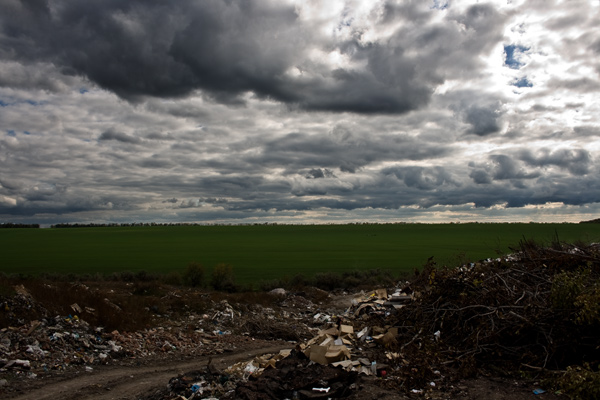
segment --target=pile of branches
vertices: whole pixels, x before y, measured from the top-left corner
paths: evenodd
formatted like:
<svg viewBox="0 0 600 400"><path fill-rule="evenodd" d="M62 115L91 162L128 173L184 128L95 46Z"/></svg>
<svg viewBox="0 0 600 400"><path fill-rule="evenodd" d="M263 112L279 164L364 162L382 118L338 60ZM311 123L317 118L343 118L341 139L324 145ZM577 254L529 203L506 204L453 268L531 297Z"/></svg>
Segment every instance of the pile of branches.
<svg viewBox="0 0 600 400"><path fill-rule="evenodd" d="M510 256L464 265L458 268L438 268L433 260L429 260L425 267L404 290L414 294L415 302L399 311L395 323L399 328L399 343L404 352L428 347L443 365L470 365L476 369L482 367L505 371L560 371L568 367L584 365L597 371L600 360L600 245L575 245L556 243L549 247L543 247L531 241L523 240Z"/></svg>

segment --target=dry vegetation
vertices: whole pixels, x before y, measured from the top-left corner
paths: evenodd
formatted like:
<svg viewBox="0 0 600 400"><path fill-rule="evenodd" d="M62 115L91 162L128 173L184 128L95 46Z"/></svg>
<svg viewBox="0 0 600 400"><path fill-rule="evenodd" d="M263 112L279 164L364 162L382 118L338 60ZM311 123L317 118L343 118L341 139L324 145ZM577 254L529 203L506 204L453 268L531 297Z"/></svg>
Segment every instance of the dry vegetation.
<svg viewBox="0 0 600 400"><path fill-rule="evenodd" d="M437 268L432 259L425 267L404 289L414 294L416 300L410 305L400 310L388 324L398 326L397 348L399 359L424 360L405 379L432 379L435 369L445 369L458 378L473 376L484 373L506 376L535 377L546 381L547 385L577 398L591 399L600 397L600 245L569 245L556 242L550 247L543 247L524 239L511 256L464 265L458 268Z"/></svg>

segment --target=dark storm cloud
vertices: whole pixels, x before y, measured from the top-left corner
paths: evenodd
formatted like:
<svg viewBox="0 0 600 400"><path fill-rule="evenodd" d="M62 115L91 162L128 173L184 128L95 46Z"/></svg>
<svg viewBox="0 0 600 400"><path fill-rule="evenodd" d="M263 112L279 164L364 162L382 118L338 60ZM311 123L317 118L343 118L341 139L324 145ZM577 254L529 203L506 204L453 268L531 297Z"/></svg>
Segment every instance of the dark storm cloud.
<svg viewBox="0 0 600 400"><path fill-rule="evenodd" d="M506 99L495 94L483 91L469 90L457 90L442 97L443 103L447 104L450 109L454 111L456 118L461 120L467 124L465 134L474 135L481 137L486 137L498 133L502 130L502 118L505 112L503 108L507 101Z"/></svg>
<svg viewBox="0 0 600 400"><path fill-rule="evenodd" d="M21 198L16 205L7 207L0 205L0 214L6 214L24 216L31 216L45 214L51 214L62 215L80 212L116 210L131 210L135 208L135 203L140 200L130 196L123 196L116 194L98 196L90 193L73 193L67 188L52 189L47 187L39 189L31 188L28 190L26 198Z"/></svg>
<svg viewBox="0 0 600 400"><path fill-rule="evenodd" d="M443 185L451 185L456 186L457 184L448 172L447 172L441 167L432 167L428 168L420 167L397 167L393 168L382 170L382 174L392 174L404 183L408 187L414 188L427 191L435 189Z"/></svg>
<svg viewBox="0 0 600 400"><path fill-rule="evenodd" d="M527 172L519 165L518 161L507 155L494 155L489 157L494 165L492 172L492 178L495 180L526 179L532 179L538 177L540 173L534 172Z"/></svg>
<svg viewBox="0 0 600 400"><path fill-rule="evenodd" d="M308 179L313 179L330 178L335 177L335 175L332 171L328 169L315 168L308 171L304 176Z"/></svg>
<svg viewBox="0 0 600 400"><path fill-rule="evenodd" d="M486 107L472 106L464 110L464 121L472 126L467 132L479 136L485 136L499 132L501 129L498 119L501 113L494 107Z"/></svg>
<svg viewBox="0 0 600 400"><path fill-rule="evenodd" d="M131 101L141 96L179 97L200 89L216 101L228 104L243 104L242 95L247 92L303 109L324 111L387 114L401 113L416 109L428 103L435 87L450 73L472 68L478 64L478 55L489 50L501 36L502 16L490 5L473 5L463 14L451 14L457 25L430 25L420 32L421 26L411 25L400 29L386 42L365 43L354 40L335 43L329 38L319 35L300 23L294 7L275 3L242 0L222 1L218 0L165 2L140 0L106 2L98 0L83 1L59 1L9 2L0 7L0 13L11 17L2 19L3 55L18 62L45 62L55 64L65 76L81 75ZM353 61L364 61L364 68L346 67L333 68L307 59L306 54L315 47L327 51L338 50ZM383 21L395 21L413 15L426 26L432 15L411 4L387 8ZM300 71L302 76L294 77L288 73L292 70Z"/></svg>
<svg viewBox="0 0 600 400"><path fill-rule="evenodd" d="M476 184L488 184L492 183L492 177L489 172L484 169L475 169L471 171L469 175L473 180Z"/></svg>
<svg viewBox="0 0 600 400"><path fill-rule="evenodd" d="M589 152L584 149L558 149L552 151L548 149L542 149L535 152L535 153L529 150L523 150L520 154L520 159L530 165L543 167L550 165L554 165L567 170L574 175L584 175L589 173L592 162L592 160Z"/></svg>
<svg viewBox="0 0 600 400"><path fill-rule="evenodd" d="M25 201L29 202L42 201L50 200L51 199L58 195L64 194L66 192L67 188L61 185L51 184L46 183L46 184L36 186L28 189L28 190L21 192L21 195Z"/></svg>
<svg viewBox="0 0 600 400"><path fill-rule="evenodd" d="M527 179L533 179L541 176L537 171L529 172L524 169L519 160L516 160L512 157L501 154L497 154L489 156L489 163L481 164L473 162L469 162L469 167L472 169L469 175L474 182L478 184L489 184L493 181L512 180L516 184L518 180Z"/></svg>
<svg viewBox="0 0 600 400"><path fill-rule="evenodd" d="M350 221L377 215L397 219L409 214L424 219L456 210L472 219L516 207L554 202L600 209L600 186L596 164L599 133L597 100L600 44L597 33L597 6L567 1L542 2L400 1L346 1L320 2L264 0L86 0L0 0L0 171L0 217L26 219L151 221L274 220L325 222L332 219ZM504 215L529 215L530 206ZM474 206L486 209L469 215ZM559 208L567 215L572 207Z"/></svg>
<svg viewBox="0 0 600 400"><path fill-rule="evenodd" d="M269 165L286 166L287 173L294 174L307 167L336 168L341 171L354 173L359 169L373 163L385 161L418 160L437 158L449 154L452 150L450 146L442 146L438 143L429 143L421 141L406 135L373 134L371 138L351 131L341 126L337 126L327 135L312 135L301 133L291 133L282 138L265 143L260 157L253 156L246 161L263 165Z"/></svg>

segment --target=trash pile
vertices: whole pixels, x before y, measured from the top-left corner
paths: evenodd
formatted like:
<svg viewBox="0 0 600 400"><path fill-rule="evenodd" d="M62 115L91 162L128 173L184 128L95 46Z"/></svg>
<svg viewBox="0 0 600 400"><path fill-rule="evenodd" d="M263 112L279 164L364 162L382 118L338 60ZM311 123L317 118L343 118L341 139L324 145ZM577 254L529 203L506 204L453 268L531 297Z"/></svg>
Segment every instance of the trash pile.
<svg viewBox="0 0 600 400"><path fill-rule="evenodd" d="M145 398L155 400L205 398L230 399L282 399L345 398L353 394L360 396L360 379L368 377L374 379L387 379L387 383L394 385L395 378L389 375L391 361L398 363L399 354L392 351L397 342L397 328L389 325L372 325L375 318L389 318L412 300L412 296L398 290L389 295L387 289L379 289L368 293L362 292L355 295L350 306L337 313L328 313L318 309L304 322L308 329L316 333L311 339L295 342L293 348L275 355L268 355L233 365L223 371L210 370L210 363L206 371L182 375L172 379L161 394ZM443 378L439 374L428 382L430 387ZM289 323L298 325L299 319Z"/></svg>
<svg viewBox="0 0 600 400"><path fill-rule="evenodd" d="M32 378L36 377L38 373L53 370L64 370L74 366L87 366L87 372L95 365L106 364L112 360L144 358L177 351L190 355L216 354L224 352L228 347L227 343L219 339L220 333L207 333L199 330L191 332L180 329L159 327L131 333L115 331L107 332L101 327L93 327L76 315L51 317L40 321L36 320L17 328L11 327L0 330L0 371L11 371L17 374L23 373Z"/></svg>
<svg viewBox="0 0 600 400"><path fill-rule="evenodd" d="M48 312L22 286L15 289L16 294L0 304L1 317L13 323L0 331L0 373L26 379L70 368L93 372L96 365L155 357L216 355L257 340L285 340L290 346L288 351L259 357L218 370L209 362L205 369L176 376L145 400L369 398L377 395L364 392L364 386L385 388L409 396L441 397L458 394L456 383L461 379L481 375L520 376L532 373L540 379L559 378L547 381L546 388L584 387L580 382L600 382L600 283L600 246L555 245L545 249L525 241L512 255L463 265L458 268L438 267L432 259L411 280L398 283L396 287L334 297L324 292L316 300L302 292L292 292L281 289L265 294L216 295L193 307L184 301L178 312L166 307L148 310L153 326L133 331L108 330L88 323L84 318L96 311L88 305L71 304L72 315L48 316ZM184 294L173 290L162 301L182 302ZM27 315L34 315L38 318L27 320Z"/></svg>
<svg viewBox="0 0 600 400"><path fill-rule="evenodd" d="M288 350L274 355L270 354L257 357L251 361L238 363L231 366L224 371L220 371L209 363L204 370L189 372L170 379L166 389L167 394L150 396L144 399L162 399L169 398L181 400L198 399L286 399L336 398L345 397L358 388L356 384L357 374L327 365L315 365L301 352L294 350Z"/></svg>
<svg viewBox="0 0 600 400"><path fill-rule="evenodd" d="M14 296L3 298L0 304L0 311L5 319L13 323L7 327L0 329L0 374L17 378L35 378L50 374L73 370L93 371L95 366L116 363L122 364L147 359L181 355L188 357L222 354L255 339L248 336L233 336L232 331L239 321L241 313L237 311L225 300L212 304L209 310L202 314L187 311L180 319L170 321L170 315L155 315L154 321L157 326L131 332L115 330L107 331L104 327L93 326L84 319L96 310L73 303L70 307L72 314L49 316L49 312L21 285L17 285ZM115 307L119 306L105 299Z"/></svg>
<svg viewBox="0 0 600 400"><path fill-rule="evenodd" d="M509 256L464 265L459 268L438 268L432 260L410 281L401 283L391 291L381 289L355 296L350 307L336 316L318 312L313 315L313 323L323 325L310 340L298 342L289 357L265 365L266 370L235 377L237 383L215 396L220 399L294 399L364 397L359 390L366 380L377 379L379 385L410 395L437 397L458 393L456 383L461 379L481 374L520 377L533 374L554 390L571 386L581 391L582 382L590 386L581 398L592 398L599 384L600 341L600 246L579 247L564 245L554 248L543 248L524 242L519 250ZM159 399L204 398L166 392ZM225 371L220 379L232 379ZM534 393L544 393L543 389L536 388ZM573 381L564 384L565 378ZM572 371L584 371L578 375Z"/></svg>

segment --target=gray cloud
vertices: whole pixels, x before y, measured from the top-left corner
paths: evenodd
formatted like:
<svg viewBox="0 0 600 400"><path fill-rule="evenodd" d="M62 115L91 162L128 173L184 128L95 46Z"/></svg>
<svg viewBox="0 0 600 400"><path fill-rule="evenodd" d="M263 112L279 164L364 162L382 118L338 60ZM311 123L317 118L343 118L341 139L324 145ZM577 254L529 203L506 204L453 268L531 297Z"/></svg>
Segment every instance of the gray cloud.
<svg viewBox="0 0 600 400"><path fill-rule="evenodd" d="M108 3L96 0L84 2L68 1L51 8L46 2L10 3L1 10L17 17L3 22L4 33L12 38L5 43L11 57L20 62L41 61L56 64L65 75L81 75L127 99L135 100L142 96L181 97L201 88L213 99L226 104L243 104L242 94L250 91L261 98L273 99L300 109L364 113L404 113L426 105L435 87L451 72L449 60L460 62L454 69L454 73L476 65L478 55L489 50L495 41L500 39L503 17L490 5L474 5L463 14L451 15L459 25L428 25L431 14L410 6L388 7L384 21L406 18L405 11L419 16L426 27L422 33L413 25L399 29L386 43L350 41L332 43L327 37L318 36L300 23L295 7L254 1L233 1L207 0L200 5L189 0L172 3L133 1ZM332 69L302 57L315 45L338 50L352 61L363 63L365 68L345 67ZM294 78L288 74L292 70L300 71L302 76Z"/></svg>
<svg viewBox="0 0 600 400"><path fill-rule="evenodd" d="M577 126L573 127L574 133L578 136L586 137L591 136L600 136L600 126L589 126L583 125L585 126Z"/></svg>
<svg viewBox="0 0 600 400"><path fill-rule="evenodd" d="M335 177L335 174L330 170L329 169L313 168L304 175L308 179L315 179L330 178Z"/></svg>
<svg viewBox="0 0 600 400"><path fill-rule="evenodd" d="M536 171L526 171L519 162L510 156L499 154L489 156L490 163L480 164L471 161L469 165L472 169L469 176L478 184L488 184L494 181L511 180L515 184L523 184L518 180L539 178L540 173Z"/></svg>
<svg viewBox="0 0 600 400"><path fill-rule="evenodd" d="M588 77L583 77L585 78L569 79L553 78L548 84L549 89L567 89L572 91L583 92L598 92L600 89L600 83L597 79L593 79Z"/></svg>
<svg viewBox="0 0 600 400"><path fill-rule="evenodd" d="M598 155L600 132L598 40L599 5L570 1L508 3L503 1L474 2L336 1L327 2L214 0L148 1L8 0L0 5L0 219L30 221L194 221L276 220L314 222L372 219L381 220L447 218L524 218L528 215L562 215L599 210Z"/></svg>
<svg viewBox="0 0 600 400"><path fill-rule="evenodd" d="M471 125L471 127L467 132L480 136L486 136L500 131L501 127L498 121L499 113L497 109L476 106L472 106L464 111L464 121Z"/></svg>
<svg viewBox="0 0 600 400"><path fill-rule="evenodd" d="M575 175L584 175L589 173L592 162L590 153L584 149L559 149L552 151L548 149L541 149L534 153L529 150L522 150L519 158L530 165L539 166L555 165L568 170L571 173Z"/></svg>
<svg viewBox="0 0 600 400"><path fill-rule="evenodd" d="M457 184L448 172L441 167L424 168L422 167L396 167L381 171L385 174L392 174L404 183L408 187L427 191L435 189L443 185L449 185L456 186Z"/></svg>
<svg viewBox="0 0 600 400"><path fill-rule="evenodd" d="M405 135L389 135L375 134L370 138L352 132L338 125L327 135L311 135L299 133L291 133L282 138L266 143L259 160L263 164L273 164L286 165L288 173L296 173L297 170L311 166L316 166L328 168L336 168L341 171L354 173L361 168L373 163L385 161L414 160L430 159L444 156L451 152L451 148L419 141ZM258 162L257 157L253 157L247 162Z"/></svg>
<svg viewBox="0 0 600 400"><path fill-rule="evenodd" d="M97 138L101 141L113 140L125 143L133 144L137 144L142 143L140 139L122 132L120 132L113 128L111 128L103 133Z"/></svg>

